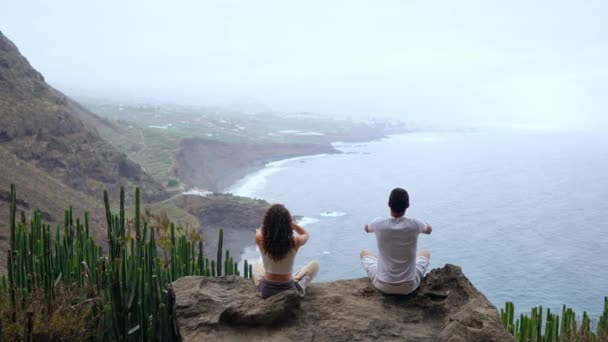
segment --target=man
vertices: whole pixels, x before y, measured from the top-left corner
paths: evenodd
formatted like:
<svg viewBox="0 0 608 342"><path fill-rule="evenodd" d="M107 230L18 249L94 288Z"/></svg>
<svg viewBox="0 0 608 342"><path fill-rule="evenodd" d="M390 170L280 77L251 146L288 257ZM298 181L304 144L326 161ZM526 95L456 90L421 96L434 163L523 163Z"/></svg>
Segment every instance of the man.
<svg viewBox="0 0 608 342"><path fill-rule="evenodd" d="M367 233L375 233L379 254L377 258L371 251L366 249L362 250L360 255L362 263L375 288L386 294L408 294L414 291L420 284L430 262L430 253L426 250L422 250L417 254L417 241L420 233L431 234L432 226L418 219L405 217L405 213L409 206L409 196L406 190L399 188L394 188L390 194L388 204L391 216L390 218L376 218L364 227Z"/></svg>

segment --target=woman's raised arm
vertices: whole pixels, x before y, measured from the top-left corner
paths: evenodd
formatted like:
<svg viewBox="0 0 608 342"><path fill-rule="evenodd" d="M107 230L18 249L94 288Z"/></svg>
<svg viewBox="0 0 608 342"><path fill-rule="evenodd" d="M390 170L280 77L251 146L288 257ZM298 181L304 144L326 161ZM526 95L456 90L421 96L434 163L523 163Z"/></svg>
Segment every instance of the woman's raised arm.
<svg viewBox="0 0 608 342"><path fill-rule="evenodd" d="M302 227L295 223L292 223L292 227L294 231L299 235L293 238L299 243L297 243L297 247L299 247L305 245L308 240L309 236L308 232Z"/></svg>

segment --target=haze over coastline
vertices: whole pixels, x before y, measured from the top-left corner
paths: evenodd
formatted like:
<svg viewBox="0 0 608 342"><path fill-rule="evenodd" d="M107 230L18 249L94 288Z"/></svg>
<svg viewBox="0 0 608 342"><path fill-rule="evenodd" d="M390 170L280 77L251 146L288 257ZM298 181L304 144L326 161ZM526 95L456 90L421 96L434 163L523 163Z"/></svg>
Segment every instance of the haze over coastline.
<svg viewBox="0 0 608 342"><path fill-rule="evenodd" d="M472 0L442 3L389 0L380 2L311 0L307 2L216 0L167 2L145 0L92 2L23 0L4 3L0 12L0 255L0 340L148 340L181 341L257 339L268 340L375 341L379 340L498 341L557 340L604 341L608 336L608 122L608 1L592 0L583 3L515 0L503 3Z"/></svg>
<svg viewBox="0 0 608 342"><path fill-rule="evenodd" d="M72 95L108 97L131 101L231 106L254 111L266 110L309 111L335 115L367 118L371 116L404 118L411 121L448 125L515 125L548 129L605 129L607 122L605 93L608 88L608 37L605 33L605 18L608 13L608 3L598 0L583 3L511 1L501 4L476 0L442 4L391 1L372 6L363 2L332 2L310 1L303 5L295 6L274 0L256 2L216 1L172 3L139 1L109 1L93 4L65 0L49 2L21 1L12 3L0 13L3 28L51 84Z"/></svg>

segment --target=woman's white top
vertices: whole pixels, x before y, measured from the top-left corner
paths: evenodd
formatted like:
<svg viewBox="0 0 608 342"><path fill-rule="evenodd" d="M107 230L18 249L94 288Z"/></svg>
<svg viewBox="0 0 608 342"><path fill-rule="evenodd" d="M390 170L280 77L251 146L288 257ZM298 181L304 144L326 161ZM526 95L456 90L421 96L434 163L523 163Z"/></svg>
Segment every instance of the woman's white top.
<svg viewBox="0 0 608 342"><path fill-rule="evenodd" d="M295 257L297 250L296 248L292 248L285 257L277 261L271 258L267 253L263 252L261 253L265 272L275 274L292 274Z"/></svg>

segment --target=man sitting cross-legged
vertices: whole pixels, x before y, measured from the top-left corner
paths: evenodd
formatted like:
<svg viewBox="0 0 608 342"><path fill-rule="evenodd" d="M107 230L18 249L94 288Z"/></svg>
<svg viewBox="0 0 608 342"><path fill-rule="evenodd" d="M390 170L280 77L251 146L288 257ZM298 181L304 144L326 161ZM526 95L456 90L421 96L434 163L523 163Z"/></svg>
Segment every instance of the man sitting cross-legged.
<svg viewBox="0 0 608 342"><path fill-rule="evenodd" d="M417 244L419 233L431 234L432 226L418 219L405 217L405 212L409 207L409 196L406 190L396 187L390 194L388 205L391 213L391 218L377 218L365 226L365 231L376 235L378 250L378 258L368 249L362 250L360 255L362 263L374 287L386 294L408 294L414 291L420 284L430 262L430 253L425 249L417 253Z"/></svg>

